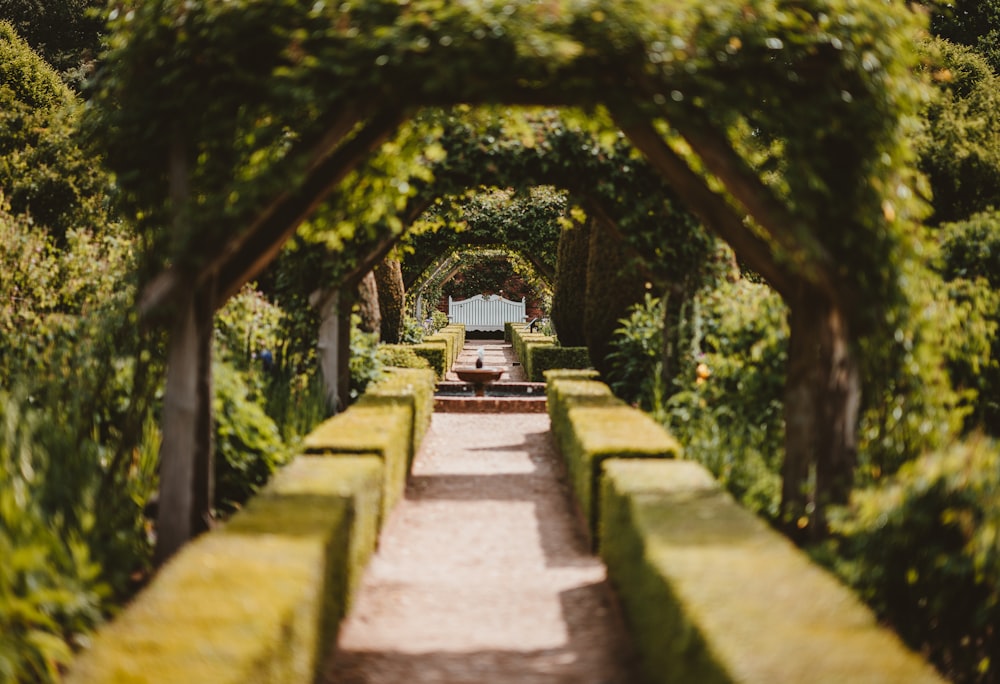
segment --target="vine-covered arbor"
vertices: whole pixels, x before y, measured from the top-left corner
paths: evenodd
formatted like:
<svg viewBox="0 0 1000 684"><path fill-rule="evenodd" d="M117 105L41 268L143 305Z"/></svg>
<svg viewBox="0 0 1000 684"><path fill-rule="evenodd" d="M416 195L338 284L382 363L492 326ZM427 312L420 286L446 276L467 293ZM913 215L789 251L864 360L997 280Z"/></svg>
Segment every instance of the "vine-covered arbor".
<svg viewBox="0 0 1000 684"><path fill-rule="evenodd" d="M921 18L900 0L635 0L611 4L586 1L453 3L446 0L361 0L339 3L286 0L124 0L113 14L114 42L95 94L90 121L104 136L107 154L124 194L138 211L154 267L139 304L144 315L170 326L161 472L160 556L167 555L207 523L210 481L198 477L210 459L210 331L213 310L272 259L286 239L308 218L310 232L346 244L375 235L367 228L405 208L420 188L398 180L415 174L431 186L438 179L431 167L445 152L443 123L412 117L423 108L494 104L583 108L599 124L578 124L598 131L605 111L693 214L731 245L742 262L765 277L790 306L791 337L786 407L785 513L796 519L807 506L803 484L815 468L816 510L847 495L852 471L860 384L859 339L887 340L906 309L898 282L905 263L908 222L915 208L905 136L923 87L911 71ZM333 193L348 202L363 190L367 200L351 222L331 222L315 211ZM476 109L455 113L478 128ZM397 218L389 226L397 233L405 223ZM378 163L364 163L377 150Z"/></svg>

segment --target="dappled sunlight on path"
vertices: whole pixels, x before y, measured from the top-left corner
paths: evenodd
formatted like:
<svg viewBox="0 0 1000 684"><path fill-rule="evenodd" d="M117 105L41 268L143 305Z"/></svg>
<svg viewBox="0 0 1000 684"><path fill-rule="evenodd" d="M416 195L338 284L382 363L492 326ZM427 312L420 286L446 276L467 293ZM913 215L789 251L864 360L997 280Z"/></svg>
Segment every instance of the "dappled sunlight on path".
<svg viewBox="0 0 1000 684"><path fill-rule="evenodd" d="M379 550L368 569L352 612L342 628L337 652L327 669L325 682L343 684L411 682L526 684L548 682L622 684L630 681L631 652L601 561L589 553L569 502L562 466L553 450L546 414L438 414L417 458L405 499L393 512L383 532Z"/></svg>

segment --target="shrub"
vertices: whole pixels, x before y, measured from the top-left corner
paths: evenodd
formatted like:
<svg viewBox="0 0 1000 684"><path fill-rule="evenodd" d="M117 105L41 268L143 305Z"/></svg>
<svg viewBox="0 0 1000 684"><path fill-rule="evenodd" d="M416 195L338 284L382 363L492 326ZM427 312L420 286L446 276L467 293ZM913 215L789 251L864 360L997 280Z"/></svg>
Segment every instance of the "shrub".
<svg viewBox="0 0 1000 684"><path fill-rule="evenodd" d="M229 363L218 361L213 366L215 430L215 508L225 514L236 510L267 482L277 467L286 460L286 453L277 427L260 405L251 399L250 391L242 374Z"/></svg>
<svg viewBox="0 0 1000 684"><path fill-rule="evenodd" d="M628 315L619 321L620 327L615 330L610 343L610 351L607 360L607 381L617 396L629 403L638 405L648 411L652 408L658 391L663 391L657 386L661 378L664 324L664 302L647 293L643 302L637 303L628 309Z"/></svg>
<svg viewBox="0 0 1000 684"><path fill-rule="evenodd" d="M23 401L0 392L0 559L0 667L0 681L16 683L59 682L59 668L71 660L71 646L99 621L109 587L100 581L100 567L93 559L83 537L85 530L75 529L57 512L45 510L41 503L49 498L49 489L64 475L53 458L41 448L39 438L49 426L49 418ZM86 528L92 528L93 517L82 520Z"/></svg>
<svg viewBox="0 0 1000 684"><path fill-rule="evenodd" d="M351 318L349 372L350 370L350 397L352 402L362 395L369 384L382 376L382 367L378 357L378 333L367 333L360 329L360 317L354 313Z"/></svg>
<svg viewBox="0 0 1000 684"><path fill-rule="evenodd" d="M949 368L956 387L974 389L977 394L967 421L967 428L976 427L986 430L993 436L1000 436L1000 212L985 212L974 216L965 221L942 225L938 233L941 246L939 271L948 283L949 296L959 310L957 316L960 326L950 338L953 352L949 356Z"/></svg>
<svg viewBox="0 0 1000 684"><path fill-rule="evenodd" d="M591 365L588 351L586 347L575 347L545 346L539 345L531 348L529 352L531 373L529 380L535 382L544 382L548 371L555 369L589 369Z"/></svg>
<svg viewBox="0 0 1000 684"><path fill-rule="evenodd" d="M747 507L773 519L778 513L781 486L780 469L783 452L783 391L787 350L787 330L784 305L780 297L765 285L740 280L734 283L722 282L717 289L702 294L699 299L700 314L697 326L702 332L696 342L703 351L693 369L680 379L684 388L664 401L658 401L656 410L660 419L685 446L687 457L701 462Z"/></svg>
<svg viewBox="0 0 1000 684"><path fill-rule="evenodd" d="M1000 682L1000 600L1000 450L996 444L979 437L921 457L902 466L896 475L871 488L853 493L850 506L831 516L831 529L838 535L837 546L824 549L819 556L833 565L913 647L925 651L944 673L957 682ZM831 561L831 549L842 558Z"/></svg>
<svg viewBox="0 0 1000 684"><path fill-rule="evenodd" d="M386 367L425 369L430 369L430 364L426 359L421 357L410 347L402 345L380 345L377 352L379 363Z"/></svg>

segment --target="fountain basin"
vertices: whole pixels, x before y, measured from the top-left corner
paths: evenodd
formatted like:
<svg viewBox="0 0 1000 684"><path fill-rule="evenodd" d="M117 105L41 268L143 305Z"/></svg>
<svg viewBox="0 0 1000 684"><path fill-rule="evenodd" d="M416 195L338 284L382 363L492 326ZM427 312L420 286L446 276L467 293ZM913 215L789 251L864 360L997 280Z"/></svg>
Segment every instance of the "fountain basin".
<svg viewBox="0 0 1000 684"><path fill-rule="evenodd" d="M485 396L485 387L499 379L504 372L503 368L485 368L457 368L453 369L455 373L461 381L472 383L476 396Z"/></svg>

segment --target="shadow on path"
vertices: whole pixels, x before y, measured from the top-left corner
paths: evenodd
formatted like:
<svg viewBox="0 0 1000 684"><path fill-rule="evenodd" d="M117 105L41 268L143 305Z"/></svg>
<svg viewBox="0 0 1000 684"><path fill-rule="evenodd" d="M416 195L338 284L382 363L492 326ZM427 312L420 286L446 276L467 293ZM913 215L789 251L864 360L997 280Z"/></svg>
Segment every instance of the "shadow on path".
<svg viewBox="0 0 1000 684"><path fill-rule="evenodd" d="M435 414L432 428L414 464L406 498L390 516L351 613L342 628L336 651L325 671L324 683L379 684L414 682L453 684L529 684L548 682L583 684L626 684L636 681L632 651L601 561L588 552L585 537L568 498L564 469L552 446L546 414Z"/></svg>

